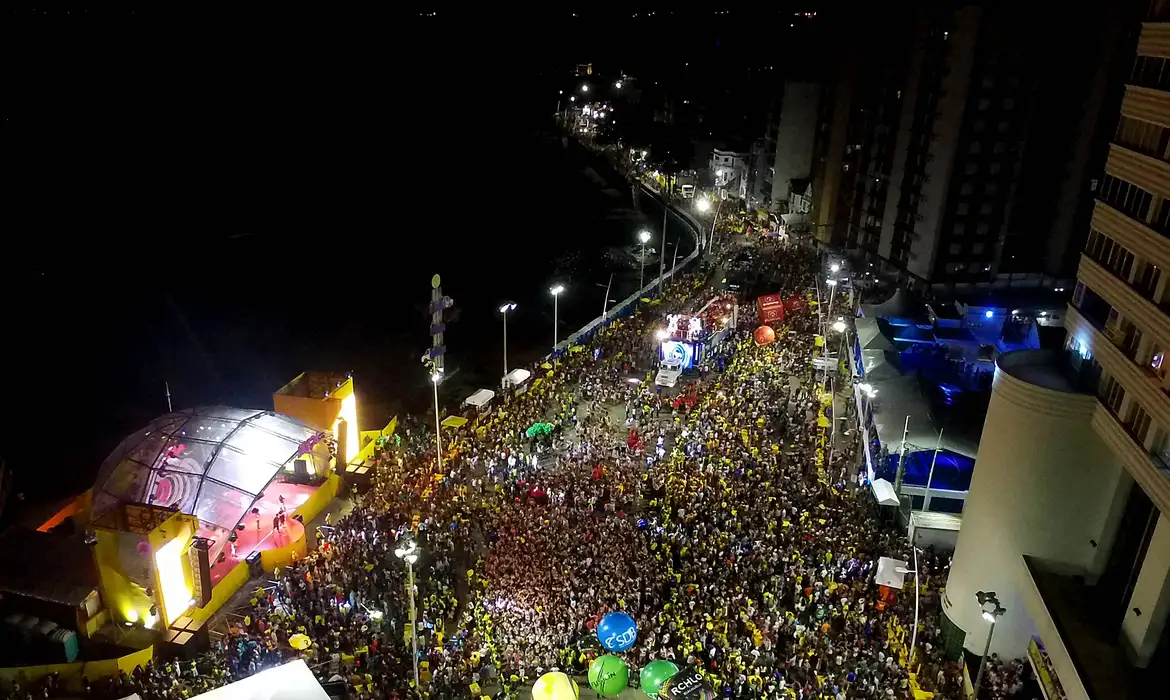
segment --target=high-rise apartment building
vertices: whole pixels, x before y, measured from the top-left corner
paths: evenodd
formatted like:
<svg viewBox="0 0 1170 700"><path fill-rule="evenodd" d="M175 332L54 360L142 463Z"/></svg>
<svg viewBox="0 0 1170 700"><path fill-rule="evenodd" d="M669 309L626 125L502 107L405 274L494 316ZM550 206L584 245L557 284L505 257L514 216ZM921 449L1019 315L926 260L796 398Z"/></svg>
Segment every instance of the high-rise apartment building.
<svg viewBox="0 0 1170 700"><path fill-rule="evenodd" d="M785 213L792 180L808 178L811 172L821 88L818 82L803 80L786 80L782 87L772 99L763 138L759 138L752 144L748 160L747 199L749 206L764 208L774 212Z"/></svg>
<svg viewBox="0 0 1170 700"><path fill-rule="evenodd" d="M772 210L782 210L788 201L792 179L809 178L812 165L813 150L821 88L817 82L785 81L776 134L776 151L772 174L771 206Z"/></svg>
<svg viewBox="0 0 1170 700"><path fill-rule="evenodd" d="M1126 79L1117 128L1088 205L1092 215L1077 269L1075 289L1066 317L1067 341L1064 353L1025 351L1001 356L944 601L944 632L964 639L967 651L981 655L990 635L990 652L1013 657L1028 655L1058 681L1068 699L1164 696L1159 672L1170 664L1170 387L1170 290L1166 274L1170 253L1170 1L1153 2L1140 29L1135 58Z"/></svg>
<svg viewBox="0 0 1170 700"><path fill-rule="evenodd" d="M1105 137L1113 112L1102 108L1111 103L1110 79L1125 20L1123 11L1100 2L1064 19L1060 31L1052 31L1050 15L1040 7L1024 3L923 4L899 35L883 45L881 54L862 57L845 164L856 166L846 244L910 286L960 292L1007 286L1063 286L1075 267L1075 249L1091 211L1077 204L1090 191L1104 153Z"/></svg>

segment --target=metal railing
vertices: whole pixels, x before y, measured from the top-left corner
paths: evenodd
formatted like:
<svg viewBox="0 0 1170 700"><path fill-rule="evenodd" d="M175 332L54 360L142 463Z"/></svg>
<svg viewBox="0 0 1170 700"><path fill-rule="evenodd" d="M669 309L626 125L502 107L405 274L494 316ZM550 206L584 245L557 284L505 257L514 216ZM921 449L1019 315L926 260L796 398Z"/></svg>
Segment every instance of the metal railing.
<svg viewBox="0 0 1170 700"><path fill-rule="evenodd" d="M652 298L662 284L699 257L702 251L698 244L700 236L700 225L687 213L667 201L666 206L670 207L670 212L690 230L694 246L694 250L675 265L626 298L618 302L613 309L597 317L556 345L548 357L555 357L564 353L570 346L578 344L608 323L633 310L640 298L648 296ZM653 197L661 198L660 194L656 193L644 185L639 184L643 191Z"/></svg>

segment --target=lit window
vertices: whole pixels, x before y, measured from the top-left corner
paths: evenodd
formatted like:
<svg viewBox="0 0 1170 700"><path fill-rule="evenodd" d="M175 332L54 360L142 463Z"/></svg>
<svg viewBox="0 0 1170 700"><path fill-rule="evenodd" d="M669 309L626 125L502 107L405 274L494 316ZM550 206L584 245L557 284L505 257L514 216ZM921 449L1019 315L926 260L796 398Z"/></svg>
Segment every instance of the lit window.
<svg viewBox="0 0 1170 700"><path fill-rule="evenodd" d="M1164 368L1164 358L1165 352L1155 346L1153 355L1150 362L1150 367L1159 378L1164 378L1165 371Z"/></svg>

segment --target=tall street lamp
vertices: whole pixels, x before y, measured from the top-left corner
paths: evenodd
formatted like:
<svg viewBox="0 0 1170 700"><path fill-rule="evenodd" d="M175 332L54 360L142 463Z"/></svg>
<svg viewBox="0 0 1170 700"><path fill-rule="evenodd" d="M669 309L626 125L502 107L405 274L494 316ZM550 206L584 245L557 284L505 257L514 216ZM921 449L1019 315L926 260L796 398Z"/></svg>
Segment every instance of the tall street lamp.
<svg viewBox="0 0 1170 700"><path fill-rule="evenodd" d="M508 312L512 311L518 306L514 303L506 303L501 306L499 310L503 317L503 353L504 377L508 374L507 351L507 318Z"/></svg>
<svg viewBox="0 0 1170 700"><path fill-rule="evenodd" d="M826 281L830 288L830 295L827 310L821 315L822 347L822 354L824 361L824 380L822 387L827 380L829 375L828 362L828 319L832 312L833 300L838 280L830 278Z"/></svg>
<svg viewBox="0 0 1170 700"><path fill-rule="evenodd" d="M554 298L554 339L553 348L555 349L558 342L558 304L559 296L565 289L563 285L557 285L549 289Z"/></svg>
<svg viewBox="0 0 1170 700"><path fill-rule="evenodd" d="M972 698L978 699L981 683L983 678L994 631L997 619L1005 613L1006 609L1001 606L995 592L978 591L975 598L982 609L982 617L990 623L986 643L973 688Z"/></svg>
<svg viewBox="0 0 1170 700"><path fill-rule="evenodd" d="M418 648L417 641L417 614L415 602L415 588L413 566L418 559L417 546L414 542L408 541L394 550L395 555L406 562L408 577L408 593L409 597L412 653L414 682L415 688L419 688Z"/></svg>
<svg viewBox="0 0 1170 700"><path fill-rule="evenodd" d="M911 647L909 662L912 666L916 652L916 641L918 629L919 617L919 590L920 592L919 580L918 547L913 546L914 570L908 570L903 567L896 567L895 572L901 574L914 573L915 599L915 605Z"/></svg>
<svg viewBox="0 0 1170 700"><path fill-rule="evenodd" d="M641 256L639 262L640 277L639 280L639 294L644 286L644 274L646 247L646 243L650 240L651 235L647 230L643 230L638 233L638 238L641 243Z"/></svg>
<svg viewBox="0 0 1170 700"><path fill-rule="evenodd" d="M437 463L438 471L442 471L443 466L442 461L441 427L438 394L438 386L443 376L441 372L436 371L431 374L431 380L433 385L436 422L436 435Z"/></svg>

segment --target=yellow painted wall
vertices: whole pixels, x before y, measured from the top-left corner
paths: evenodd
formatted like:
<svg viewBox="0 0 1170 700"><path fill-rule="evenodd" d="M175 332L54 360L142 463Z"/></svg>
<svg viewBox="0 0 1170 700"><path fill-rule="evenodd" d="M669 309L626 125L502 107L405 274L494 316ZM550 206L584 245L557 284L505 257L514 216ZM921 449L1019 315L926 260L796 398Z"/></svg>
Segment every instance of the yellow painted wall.
<svg viewBox="0 0 1170 700"><path fill-rule="evenodd" d="M273 394L274 411L301 420L317 430L325 431L332 429L340 410L341 400L332 396L327 399L319 399L278 394Z"/></svg>
<svg viewBox="0 0 1170 700"><path fill-rule="evenodd" d="M303 421L317 430L337 432L339 417L344 417L347 422L346 448L347 454L343 456L347 465L358 454L360 447L359 419L352 377L331 391L328 398L312 398L273 393L274 410L279 413L293 417Z"/></svg>
<svg viewBox="0 0 1170 700"><path fill-rule="evenodd" d="M153 657L153 646L122 657L96 661L21 667L0 668L0 678L8 682L18 681L24 683L31 682L54 673L58 674L65 688L77 692L83 691L83 677L92 680L115 675L120 671L131 672L138 666L145 666Z"/></svg>
<svg viewBox="0 0 1170 700"><path fill-rule="evenodd" d="M144 618L152 603L145 594L144 589L130 580L126 575L119 559L119 542L126 534L117 531L96 530L97 542L93 548L95 562L99 575L101 596L115 623L120 624L125 621L136 622Z"/></svg>
<svg viewBox="0 0 1170 700"><path fill-rule="evenodd" d="M109 608L103 608L93 616L85 620L83 636L87 638L91 637L103 626L110 621Z"/></svg>
<svg viewBox="0 0 1170 700"><path fill-rule="evenodd" d="M96 529L97 542L93 549L96 565L98 569L102 599L115 625L125 622L140 623L145 622L155 601L146 595L145 588L133 582L127 575L120 559L119 546L122 539L137 539L137 534L101 529ZM183 540L182 551L186 551L197 529L198 521L192 516L176 513L145 537L150 546L151 556L171 540L179 539ZM184 579L190 592L193 580L188 558L184 555L181 559ZM161 590L157 571L155 570L153 584L156 593ZM150 568L156 569L152 560Z"/></svg>
<svg viewBox="0 0 1170 700"><path fill-rule="evenodd" d="M240 562L214 587L211 601L205 606L201 608L192 608L188 613L189 618L199 621L204 621L208 619L227 603L235 593L250 581L249 568L247 562Z"/></svg>
<svg viewBox="0 0 1170 700"><path fill-rule="evenodd" d="M320 514L337 495L341 485L341 478L336 474L330 474L311 496L292 513L301 516L306 527Z"/></svg>
<svg viewBox="0 0 1170 700"><path fill-rule="evenodd" d="M304 558L307 552L307 536L302 528L302 535L283 547L267 550L261 552L261 561L262 567L266 574L270 574L278 567L283 568L288 566L293 562L294 558L299 560Z"/></svg>
<svg viewBox="0 0 1170 700"><path fill-rule="evenodd" d="M360 435L362 441L368 440L360 451L350 463L356 462L360 463L372 459L376 446L376 440L380 437L388 437L393 435L396 431L398 419L395 415L390 421L381 431L362 431Z"/></svg>

